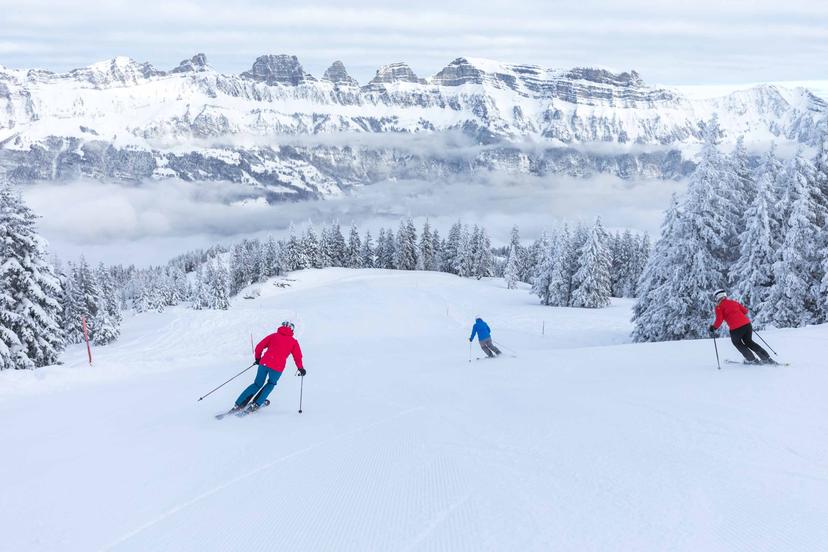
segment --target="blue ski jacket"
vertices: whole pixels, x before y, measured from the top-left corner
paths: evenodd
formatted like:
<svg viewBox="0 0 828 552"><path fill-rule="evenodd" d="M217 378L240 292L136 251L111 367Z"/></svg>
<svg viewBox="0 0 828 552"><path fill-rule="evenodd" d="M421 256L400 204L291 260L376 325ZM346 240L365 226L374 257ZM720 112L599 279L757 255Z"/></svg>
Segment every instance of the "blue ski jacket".
<svg viewBox="0 0 828 552"><path fill-rule="evenodd" d="M491 337L491 331L489 327L481 318L477 318L473 326L471 335L469 340L472 341L476 334L480 342Z"/></svg>

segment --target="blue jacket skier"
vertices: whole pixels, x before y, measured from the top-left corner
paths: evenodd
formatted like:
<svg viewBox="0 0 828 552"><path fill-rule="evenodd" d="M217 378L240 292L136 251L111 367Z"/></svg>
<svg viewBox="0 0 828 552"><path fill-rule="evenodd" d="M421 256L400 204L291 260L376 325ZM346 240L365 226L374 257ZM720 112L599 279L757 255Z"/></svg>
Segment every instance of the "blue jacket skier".
<svg viewBox="0 0 828 552"><path fill-rule="evenodd" d="M481 318L477 317L473 326L469 342L472 342L477 335L481 349L491 358L502 353L492 342L490 326Z"/></svg>

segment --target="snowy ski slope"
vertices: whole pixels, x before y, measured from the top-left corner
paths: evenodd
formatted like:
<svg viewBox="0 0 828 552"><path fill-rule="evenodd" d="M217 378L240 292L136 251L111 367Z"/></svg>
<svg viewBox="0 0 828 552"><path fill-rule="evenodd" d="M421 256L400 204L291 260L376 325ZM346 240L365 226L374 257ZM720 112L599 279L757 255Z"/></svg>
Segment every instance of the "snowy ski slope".
<svg viewBox="0 0 828 552"><path fill-rule="evenodd" d="M717 366L709 341L628 345L630 301L599 311L541 308L525 290L505 290L500 280L468 281L444 274L331 269L296 273L288 290L265 283L257 300L238 299L227 313L175 309L128 318L118 344L96 350L96 366L86 367L81 346L67 350L64 365L25 373L0 372L0 550L230 551L549 550L814 551L828 543L828 327L762 333L792 367ZM201 402L195 399L251 363L250 333L259 338L285 318L294 318L306 358L304 414L297 414L299 383L290 365L272 396L272 406L247 418L214 419L252 379L252 371ZM468 333L475 314L488 320L496 340L518 352L517 357L469 363ZM738 358L724 339L719 344L723 357Z"/></svg>

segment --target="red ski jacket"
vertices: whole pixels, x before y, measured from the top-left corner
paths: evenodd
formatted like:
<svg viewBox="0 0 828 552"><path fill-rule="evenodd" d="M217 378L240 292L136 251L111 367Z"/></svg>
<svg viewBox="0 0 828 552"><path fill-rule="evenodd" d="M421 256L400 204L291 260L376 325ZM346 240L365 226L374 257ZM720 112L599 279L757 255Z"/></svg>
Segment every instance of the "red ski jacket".
<svg viewBox="0 0 828 552"><path fill-rule="evenodd" d="M302 353L298 342L293 336L293 330L283 326L278 329L276 333L268 335L255 347L255 357L256 361L263 365L280 373L284 371L287 357L292 354L297 367L302 369Z"/></svg>
<svg viewBox="0 0 828 552"><path fill-rule="evenodd" d="M748 309L737 301L725 298L717 304L715 310L716 318L713 326L718 329L724 320L731 331L751 323L747 315Z"/></svg>

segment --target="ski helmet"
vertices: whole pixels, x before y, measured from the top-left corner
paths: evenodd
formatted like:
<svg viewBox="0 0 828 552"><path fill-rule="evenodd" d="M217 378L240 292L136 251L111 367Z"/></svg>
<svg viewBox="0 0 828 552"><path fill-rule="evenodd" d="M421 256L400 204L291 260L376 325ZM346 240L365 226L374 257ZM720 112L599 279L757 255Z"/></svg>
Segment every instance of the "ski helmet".
<svg viewBox="0 0 828 552"><path fill-rule="evenodd" d="M724 289L720 289L716 291L715 292L713 297L715 302L717 303L726 298L727 298L727 294L725 290Z"/></svg>
<svg viewBox="0 0 828 552"><path fill-rule="evenodd" d="M282 327L286 327L293 331L295 327L295 326L292 322L288 321L283 321L281 324Z"/></svg>

